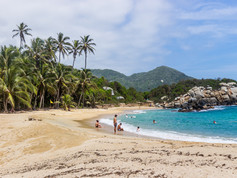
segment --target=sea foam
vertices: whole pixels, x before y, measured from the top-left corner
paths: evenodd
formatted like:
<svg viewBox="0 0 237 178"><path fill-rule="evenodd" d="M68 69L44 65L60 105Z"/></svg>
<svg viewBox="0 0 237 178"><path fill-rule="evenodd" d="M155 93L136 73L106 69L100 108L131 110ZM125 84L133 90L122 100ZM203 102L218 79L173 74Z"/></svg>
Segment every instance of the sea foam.
<svg viewBox="0 0 237 178"><path fill-rule="evenodd" d="M136 114L142 114L147 112L143 110L142 110L134 110L133 113Z"/></svg>
<svg viewBox="0 0 237 178"><path fill-rule="evenodd" d="M220 143L237 144L237 138L231 138L227 139L222 137L210 137L199 135L183 134L185 133L173 132L169 131L163 132L165 131L152 130L144 129L140 127L140 131L138 133L137 130L137 126L136 126L123 122L122 128L123 126L124 130L131 133L140 135L145 136L157 138L169 140L186 141L193 142L197 142L216 143ZM106 124L110 126L113 126L113 121L114 120L102 118L104 119L100 119L100 122L104 124ZM120 121L121 120L118 120L118 124Z"/></svg>
<svg viewBox="0 0 237 178"><path fill-rule="evenodd" d="M207 112L211 111L224 110L226 108L223 106L215 106L215 107L210 109L198 111L201 112Z"/></svg>

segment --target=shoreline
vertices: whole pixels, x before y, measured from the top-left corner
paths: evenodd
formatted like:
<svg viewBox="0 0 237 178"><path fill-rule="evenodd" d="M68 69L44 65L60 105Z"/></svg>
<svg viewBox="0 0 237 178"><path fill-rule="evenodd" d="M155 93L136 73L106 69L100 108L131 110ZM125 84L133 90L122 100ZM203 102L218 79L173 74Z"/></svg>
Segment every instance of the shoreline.
<svg viewBox="0 0 237 178"><path fill-rule="evenodd" d="M191 142L153 139L154 138L132 137L124 135L116 135L98 131L94 129L85 127L82 122L91 120L106 115L111 115L121 113L127 110L139 110L136 108L112 108L108 109L92 109L74 110L67 112L61 110L37 111L14 114L0 114L0 177L48 177L73 177L77 176L84 177L112 177L128 177L152 177L162 175L165 177L189 177L191 171L195 177L204 177L210 175L217 177L221 177L225 176L232 177L237 174L237 145L233 144L220 144ZM37 119L33 121L28 120L29 117ZM146 108L139 108L142 110Z"/></svg>
<svg viewBox="0 0 237 178"><path fill-rule="evenodd" d="M174 138L165 138L161 136L153 136L149 134L148 135L149 130L147 129L143 129L146 133L138 133L134 131L133 132L125 130L126 131L118 131L114 134L113 127L113 126L108 123L102 122L102 128L98 129L94 128L95 119L102 120L100 119L112 120L113 116L113 115L109 114L111 115L106 115L84 121L83 123L86 127L91 129L95 129L99 132L103 132L108 134L116 135L140 138L147 138L157 140L161 140L187 142L201 143L218 144L237 144L237 141L233 140L224 137L219 137L202 135L188 134L186 134L178 132L174 132L172 133L164 131L159 131L159 130L156 132L163 134L169 134L174 135L173 137L177 136L180 137L176 139ZM129 114L137 114L130 111L136 111L134 110L126 110L122 112L122 115ZM143 110L158 110L156 109L140 109ZM133 125L132 125L132 126L136 127ZM83 121L78 121L81 122Z"/></svg>

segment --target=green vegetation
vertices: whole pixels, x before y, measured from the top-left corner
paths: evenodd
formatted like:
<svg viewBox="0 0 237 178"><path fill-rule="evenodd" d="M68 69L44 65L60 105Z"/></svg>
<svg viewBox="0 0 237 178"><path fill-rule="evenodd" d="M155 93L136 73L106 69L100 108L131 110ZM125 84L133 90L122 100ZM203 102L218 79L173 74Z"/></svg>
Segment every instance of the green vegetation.
<svg viewBox="0 0 237 178"><path fill-rule="evenodd" d="M165 84L170 85L178 82L184 80L192 79L192 77L190 77L174 69L164 66L160 66L162 67L157 67L157 68L148 72L139 73L128 76L125 75L115 71L106 69L105 70L101 70L97 69L92 70L93 75L100 77L103 76L109 80L110 81L117 81L119 82L127 88L132 87L139 91L150 91L150 90L155 88L158 86Z"/></svg>
<svg viewBox="0 0 237 178"><path fill-rule="evenodd" d="M58 33L57 39L50 37L47 39L36 38L32 39L30 45L25 44L25 39L24 35L29 35L30 28L22 22L15 31L14 29L13 32L18 32L12 36L14 37L18 35L20 36L21 44L20 48L13 46L1 46L0 51L0 111L8 112L11 111L27 109L38 109L48 107L53 108L57 108L61 107L68 111L73 107L94 107L99 104L113 103L118 104L119 102L123 102L127 103L131 102L144 101L143 93L138 92L133 88L127 89L118 82L108 82L104 77L98 78L93 76L90 70L86 69L87 56L89 52L94 54L94 48L95 44L88 34L88 36L81 37L81 41L75 39L71 45L68 41L70 38L62 34L64 33ZM74 66L77 56L80 56L83 52L85 56L85 69L81 70L74 69ZM72 66L66 66L60 63L63 56L73 54L73 62ZM107 87L111 87L114 92L113 96L111 90L104 90L105 85ZM120 95L124 99L117 99Z"/></svg>
<svg viewBox="0 0 237 178"><path fill-rule="evenodd" d="M218 85L222 82L228 83L229 82L237 82L231 79L200 79L202 80L195 79L191 79L193 80L188 80L179 82L175 84L169 85L163 85L156 88L150 91L145 93L145 98L148 98L156 102L161 102L164 100L160 99L164 96L166 96L168 97L167 101L171 101L175 99L175 97L177 97L186 93L192 88L196 86L200 86L207 87L209 86L216 90L220 88L220 85Z"/></svg>

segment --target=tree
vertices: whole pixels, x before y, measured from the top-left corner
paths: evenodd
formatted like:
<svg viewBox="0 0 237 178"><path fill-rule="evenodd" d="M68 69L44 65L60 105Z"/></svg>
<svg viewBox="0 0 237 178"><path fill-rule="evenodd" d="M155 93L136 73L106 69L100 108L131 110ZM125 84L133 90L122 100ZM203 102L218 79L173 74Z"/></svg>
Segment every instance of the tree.
<svg viewBox="0 0 237 178"><path fill-rule="evenodd" d="M26 45L27 50L26 51L27 55L33 59L36 63L36 67L41 70L42 68L42 61L44 61L45 60L44 55L44 41L42 39L38 38L31 40L31 46Z"/></svg>
<svg viewBox="0 0 237 178"><path fill-rule="evenodd" d="M30 82L26 77L24 71L19 67L16 64L17 57L19 57L19 50L16 48L12 46L8 47L4 46L5 47L1 47L0 56L0 62L1 66L0 71L1 69L0 84L0 93L3 99L4 111L7 112L8 110L8 104L12 105L11 106L11 110L14 111L16 102L17 100L19 104L27 105L26 106L30 108L31 107L29 90L28 90L30 83Z"/></svg>
<svg viewBox="0 0 237 178"><path fill-rule="evenodd" d="M76 103L74 102L73 101L73 97L72 97L68 94L66 94L60 98L62 98L62 104L64 109L70 111L70 107L71 108L75 107Z"/></svg>
<svg viewBox="0 0 237 178"><path fill-rule="evenodd" d="M81 106L81 102L83 107L84 107L85 103L85 97L86 91L90 90L89 89L94 87L95 86L94 82L91 81L92 74L90 70L86 69L84 69L81 71L80 80L78 82L78 89L79 87L81 91L80 97L78 102L78 106Z"/></svg>
<svg viewBox="0 0 237 178"><path fill-rule="evenodd" d="M83 51L85 55L85 68L86 70L87 62L87 56L88 52L91 53L95 54L94 53L95 50L93 46L96 46L96 44L92 42L94 40L89 38L91 37L88 35L87 36L81 37L80 53L81 55L82 51Z"/></svg>
<svg viewBox="0 0 237 178"><path fill-rule="evenodd" d="M56 57L55 53L57 49L56 48L56 44L54 43L54 39L51 37L50 37L43 42L45 42L44 47L45 56L48 61L54 61L56 64Z"/></svg>
<svg viewBox="0 0 237 178"><path fill-rule="evenodd" d="M70 44L69 53L69 54L73 54L73 60L72 68L73 70L74 66L77 54L78 55L80 55L80 46L81 48L79 40L74 40L72 44Z"/></svg>
<svg viewBox="0 0 237 178"><path fill-rule="evenodd" d="M75 88L74 83L72 80L73 76L70 71L70 68L64 66L60 64L53 68L54 82L54 86L57 92L56 91L56 96L57 108L59 105L60 99L63 94L66 94L73 90Z"/></svg>
<svg viewBox="0 0 237 178"><path fill-rule="evenodd" d="M19 35L20 37L20 48L22 48L24 42L25 43L26 43L25 39L25 35L33 36L28 32L31 31L30 27L29 29L27 25L22 22L19 26L17 24L17 29L15 29L11 32L17 32L11 37L14 38L14 37Z"/></svg>
<svg viewBox="0 0 237 178"><path fill-rule="evenodd" d="M62 32L58 33L58 36L57 41L55 38L54 41L56 45L56 48L59 53L59 64L61 60L61 55L62 55L63 59L66 54L67 56L68 49L70 45L70 43L66 41L70 39L70 38L66 36L65 38Z"/></svg>

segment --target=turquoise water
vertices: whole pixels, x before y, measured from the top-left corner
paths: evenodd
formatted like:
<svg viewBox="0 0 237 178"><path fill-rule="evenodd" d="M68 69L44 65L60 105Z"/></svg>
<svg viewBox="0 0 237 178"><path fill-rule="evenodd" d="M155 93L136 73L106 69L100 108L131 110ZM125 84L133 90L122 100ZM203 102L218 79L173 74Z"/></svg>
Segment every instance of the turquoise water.
<svg viewBox="0 0 237 178"><path fill-rule="evenodd" d="M199 112L191 112L185 113L177 112L177 110L144 110L142 111L138 110L133 112L126 115L120 115L118 118L119 122L123 122L123 126L126 131L131 132L142 135L160 138L167 139L177 140L205 142L216 143L237 143L237 106L219 106L213 109ZM102 119L101 122L107 124L112 125L112 118L108 119ZM137 125L140 127L140 131L136 132ZM157 124L153 124L153 120L156 120ZM212 123L216 120L216 124Z"/></svg>

